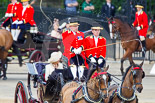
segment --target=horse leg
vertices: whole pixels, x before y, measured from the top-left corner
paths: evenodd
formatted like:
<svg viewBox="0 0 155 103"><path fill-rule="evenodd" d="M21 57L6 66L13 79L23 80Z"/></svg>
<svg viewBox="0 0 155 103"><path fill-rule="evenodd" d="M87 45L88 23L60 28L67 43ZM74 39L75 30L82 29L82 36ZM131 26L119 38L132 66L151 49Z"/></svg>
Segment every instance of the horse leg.
<svg viewBox="0 0 155 103"><path fill-rule="evenodd" d="M6 74L7 66L6 60L3 60L2 62L3 74L3 80L7 80Z"/></svg>
<svg viewBox="0 0 155 103"><path fill-rule="evenodd" d="M133 60L133 59L131 54L128 58L130 63L130 65L135 64Z"/></svg>
<svg viewBox="0 0 155 103"><path fill-rule="evenodd" d="M124 71L123 64L127 57L129 57L131 55L132 57L132 52L130 52L129 48L125 53L124 55L121 59L121 68L120 68L122 76L124 73Z"/></svg>

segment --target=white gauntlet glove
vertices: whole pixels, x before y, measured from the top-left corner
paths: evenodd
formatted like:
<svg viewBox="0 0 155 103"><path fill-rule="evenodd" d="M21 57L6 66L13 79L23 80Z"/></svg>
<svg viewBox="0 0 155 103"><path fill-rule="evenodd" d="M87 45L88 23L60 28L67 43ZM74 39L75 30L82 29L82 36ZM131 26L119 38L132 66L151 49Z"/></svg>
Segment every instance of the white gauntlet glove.
<svg viewBox="0 0 155 103"><path fill-rule="evenodd" d="M103 61L103 59L98 59L98 64L101 64Z"/></svg>
<svg viewBox="0 0 155 103"><path fill-rule="evenodd" d="M79 47L77 50L77 54L81 54L82 50L82 47Z"/></svg>
<svg viewBox="0 0 155 103"><path fill-rule="evenodd" d="M139 26L135 28L138 30L140 30L142 28Z"/></svg>
<svg viewBox="0 0 155 103"><path fill-rule="evenodd" d="M94 57L91 57L90 59L92 63L96 63L96 61Z"/></svg>

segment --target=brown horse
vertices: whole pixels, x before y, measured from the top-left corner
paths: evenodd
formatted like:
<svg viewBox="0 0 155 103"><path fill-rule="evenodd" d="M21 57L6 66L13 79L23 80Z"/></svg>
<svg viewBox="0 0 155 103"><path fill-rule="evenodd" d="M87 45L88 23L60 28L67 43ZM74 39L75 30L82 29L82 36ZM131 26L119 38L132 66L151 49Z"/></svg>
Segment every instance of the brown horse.
<svg viewBox="0 0 155 103"><path fill-rule="evenodd" d="M7 79L6 74L6 64L5 66L6 62L6 59L8 54L8 50L11 48L13 41L13 40L12 36L10 32L4 29L0 29L0 79L2 76L4 81L5 80ZM3 74L1 74L1 71L3 71Z"/></svg>
<svg viewBox="0 0 155 103"><path fill-rule="evenodd" d="M127 23L123 21L119 18L115 17L117 18L112 18L112 20L109 20L110 24L109 22L109 27L111 27L110 29L110 33L112 33L111 38L115 37L114 36L114 32L115 33L118 35L120 35L122 48L125 50L125 53L121 59L121 67L120 69L123 75L124 72L123 71L123 64L124 60L126 60L128 58L130 62L130 64L134 64L132 56L132 52L133 53L136 51L141 51L142 44L141 43L139 39L138 32L134 27L132 27ZM149 50L153 50L151 51L155 52L155 37L152 38L146 37L146 49Z"/></svg>
<svg viewBox="0 0 155 103"><path fill-rule="evenodd" d="M141 68L143 64L143 62L139 65L132 65L127 68L125 73L122 79L122 81L121 86L112 86L112 88L113 89L109 90L109 94L108 99L107 97L105 101L111 103L137 103L138 101L138 99L136 95L135 96L135 91L138 91L140 94L143 88L142 81L142 80L145 76L145 74L142 68Z"/></svg>
<svg viewBox="0 0 155 103"><path fill-rule="evenodd" d="M90 69L87 80L85 80L87 81L81 84L77 84L79 83L73 81L73 82L68 83L63 87L61 92L62 94L62 103L88 103L86 102L91 103L98 103L102 101L104 101L102 100L108 96L108 91L107 93L108 89L107 88L109 79L110 79L109 75L106 71L108 70L108 68L107 66L104 70L104 71L98 68L96 69Z"/></svg>

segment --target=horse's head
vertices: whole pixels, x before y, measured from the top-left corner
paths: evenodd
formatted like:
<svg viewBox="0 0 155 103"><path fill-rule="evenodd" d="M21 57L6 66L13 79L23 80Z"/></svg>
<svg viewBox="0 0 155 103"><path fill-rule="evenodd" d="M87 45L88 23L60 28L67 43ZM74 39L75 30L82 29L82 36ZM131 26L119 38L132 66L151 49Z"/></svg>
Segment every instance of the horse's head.
<svg viewBox="0 0 155 103"><path fill-rule="evenodd" d="M108 97L108 83L111 79L110 80L110 75L111 74L107 73L107 71L109 67L108 65L105 69L104 67L104 70L100 68L97 68L97 72L95 72L92 76L92 78L95 78L96 87L99 89L100 93L103 93L103 97L106 98Z"/></svg>
<svg viewBox="0 0 155 103"><path fill-rule="evenodd" d="M119 26L119 22L118 19L113 18L109 18L111 19L108 19L109 28L110 32L110 35L111 39L114 39L118 36L119 32L119 28L120 30Z"/></svg>
<svg viewBox="0 0 155 103"><path fill-rule="evenodd" d="M136 65L132 66L131 72L130 75L130 82L135 86L137 91L138 91L140 94L143 88L142 81L142 80L145 76L145 73L142 68L143 62L139 65Z"/></svg>
<svg viewBox="0 0 155 103"><path fill-rule="evenodd" d="M147 34L149 35L155 33L155 22L153 22L149 27Z"/></svg>

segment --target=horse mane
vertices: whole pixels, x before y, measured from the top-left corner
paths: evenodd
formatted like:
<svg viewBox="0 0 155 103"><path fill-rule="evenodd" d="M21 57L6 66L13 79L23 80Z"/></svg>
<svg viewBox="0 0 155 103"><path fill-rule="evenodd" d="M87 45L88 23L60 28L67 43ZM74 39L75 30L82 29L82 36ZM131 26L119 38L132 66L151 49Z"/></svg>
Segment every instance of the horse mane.
<svg viewBox="0 0 155 103"><path fill-rule="evenodd" d="M122 79L122 81L124 81L126 76L128 72L132 66L131 64L126 70L126 71L123 76Z"/></svg>
<svg viewBox="0 0 155 103"><path fill-rule="evenodd" d="M128 72L132 66L135 67L140 67L140 65L136 64L132 65L130 65L126 70L126 71L123 76L122 79L123 82Z"/></svg>
<svg viewBox="0 0 155 103"><path fill-rule="evenodd" d="M93 68L89 70L88 73L87 77L86 82L88 82L94 72L95 72L96 68Z"/></svg>
<svg viewBox="0 0 155 103"><path fill-rule="evenodd" d="M132 25L131 25L120 16L115 16L114 19L119 19L122 23L128 25L131 29L132 27Z"/></svg>

